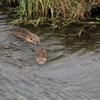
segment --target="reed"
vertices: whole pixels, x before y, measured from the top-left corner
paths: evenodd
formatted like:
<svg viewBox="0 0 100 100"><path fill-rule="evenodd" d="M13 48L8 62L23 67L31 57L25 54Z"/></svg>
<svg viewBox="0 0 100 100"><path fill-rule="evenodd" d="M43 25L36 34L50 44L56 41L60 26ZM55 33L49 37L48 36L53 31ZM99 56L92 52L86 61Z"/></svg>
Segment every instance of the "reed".
<svg viewBox="0 0 100 100"><path fill-rule="evenodd" d="M32 24L36 26L39 24L42 24L47 23L51 25L58 25L59 23L63 23L61 24L65 25L69 23L77 21L81 19L84 19L86 14L88 14L89 16L90 10L92 7L92 5L96 5L96 4L100 3L100 1L99 0L17 0L18 1L19 1L19 6L15 7L17 8L11 8L15 10L13 11L16 12L17 19L13 21L14 23L21 24L21 23L26 24ZM4 0L8 2L7 3L11 4L11 2L16 2L16 0L9 0Z"/></svg>
<svg viewBox="0 0 100 100"><path fill-rule="evenodd" d="M9 7L15 7L19 5L19 1L21 0L0 0L1 4L5 5L3 6L9 6L7 7L11 6Z"/></svg>

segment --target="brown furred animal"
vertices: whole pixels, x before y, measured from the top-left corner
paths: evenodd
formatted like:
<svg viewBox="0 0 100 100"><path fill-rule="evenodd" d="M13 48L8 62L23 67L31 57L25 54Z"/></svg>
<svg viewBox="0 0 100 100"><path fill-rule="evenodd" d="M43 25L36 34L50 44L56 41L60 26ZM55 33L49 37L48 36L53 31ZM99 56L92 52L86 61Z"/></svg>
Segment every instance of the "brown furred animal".
<svg viewBox="0 0 100 100"><path fill-rule="evenodd" d="M39 47L41 48L36 49L34 54L36 59L39 64L44 64L46 62L47 58L47 52L43 47Z"/></svg>
<svg viewBox="0 0 100 100"><path fill-rule="evenodd" d="M39 37L31 32L30 32L26 29L22 28L18 28L16 29L15 29L9 32L11 34L15 35L15 36L26 40L27 41L36 45L36 44L40 44L40 40Z"/></svg>

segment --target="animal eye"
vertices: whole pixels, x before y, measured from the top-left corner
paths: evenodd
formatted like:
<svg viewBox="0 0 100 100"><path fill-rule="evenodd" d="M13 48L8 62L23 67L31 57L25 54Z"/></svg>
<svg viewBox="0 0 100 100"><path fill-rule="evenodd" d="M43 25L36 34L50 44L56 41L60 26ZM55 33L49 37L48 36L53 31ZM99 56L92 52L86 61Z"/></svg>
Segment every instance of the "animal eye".
<svg viewBox="0 0 100 100"><path fill-rule="evenodd" d="M47 55L47 52L45 52L44 55Z"/></svg>
<svg viewBox="0 0 100 100"><path fill-rule="evenodd" d="M34 40L32 38L29 39Z"/></svg>

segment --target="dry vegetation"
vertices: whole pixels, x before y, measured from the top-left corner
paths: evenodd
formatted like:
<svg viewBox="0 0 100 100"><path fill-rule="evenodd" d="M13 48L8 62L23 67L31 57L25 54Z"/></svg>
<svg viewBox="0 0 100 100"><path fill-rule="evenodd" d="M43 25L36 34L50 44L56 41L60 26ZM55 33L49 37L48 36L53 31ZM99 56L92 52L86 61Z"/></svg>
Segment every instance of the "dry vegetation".
<svg viewBox="0 0 100 100"><path fill-rule="evenodd" d="M6 6L7 4L11 6L12 4L12 2L16 4L16 1L20 3L19 4L18 6L14 8L11 8L10 6L9 10L12 11L12 9L14 10L13 11L17 13L13 16L17 16L17 18L12 22L19 24L23 23L24 24L32 24L36 26L39 24L40 26L40 24L44 24L44 23L56 26L60 23L61 25L65 25L69 23L75 22L85 18L88 17L91 12L91 8L99 4L100 4L100 0L5 0L6 2ZM4 1L3 2L4 4Z"/></svg>

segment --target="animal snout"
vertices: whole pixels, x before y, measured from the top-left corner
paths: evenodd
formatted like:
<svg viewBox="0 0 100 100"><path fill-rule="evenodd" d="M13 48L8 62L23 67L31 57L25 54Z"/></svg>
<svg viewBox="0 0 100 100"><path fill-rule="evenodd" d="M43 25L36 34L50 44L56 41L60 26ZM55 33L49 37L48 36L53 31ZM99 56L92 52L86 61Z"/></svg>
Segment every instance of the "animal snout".
<svg viewBox="0 0 100 100"><path fill-rule="evenodd" d="M36 41L36 44L39 45L40 45L40 41Z"/></svg>
<svg viewBox="0 0 100 100"><path fill-rule="evenodd" d="M46 60L46 58L40 57L38 59L37 57L37 62L40 64L44 64Z"/></svg>

